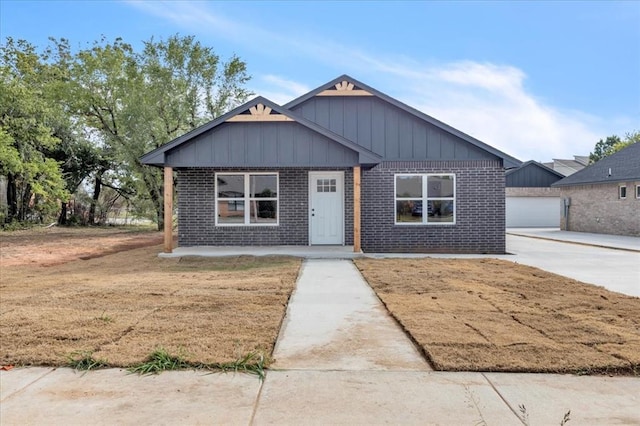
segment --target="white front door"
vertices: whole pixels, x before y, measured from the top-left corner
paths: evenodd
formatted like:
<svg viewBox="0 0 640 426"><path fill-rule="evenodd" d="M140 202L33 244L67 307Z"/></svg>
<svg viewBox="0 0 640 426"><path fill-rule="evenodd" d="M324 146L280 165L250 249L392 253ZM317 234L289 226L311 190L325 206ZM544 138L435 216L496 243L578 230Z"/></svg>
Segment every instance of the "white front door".
<svg viewBox="0 0 640 426"><path fill-rule="evenodd" d="M309 172L309 221L310 245L340 245L344 244L344 172Z"/></svg>

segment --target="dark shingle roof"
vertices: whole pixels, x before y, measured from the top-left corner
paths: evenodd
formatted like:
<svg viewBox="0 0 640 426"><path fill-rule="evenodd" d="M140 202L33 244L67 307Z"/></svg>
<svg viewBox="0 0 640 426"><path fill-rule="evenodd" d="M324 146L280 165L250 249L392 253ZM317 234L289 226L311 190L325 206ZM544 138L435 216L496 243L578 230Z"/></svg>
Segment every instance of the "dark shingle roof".
<svg viewBox="0 0 640 426"><path fill-rule="evenodd" d="M635 181L640 180L640 143L636 143L599 161L553 184L552 186L563 186L587 184L610 183L618 182Z"/></svg>

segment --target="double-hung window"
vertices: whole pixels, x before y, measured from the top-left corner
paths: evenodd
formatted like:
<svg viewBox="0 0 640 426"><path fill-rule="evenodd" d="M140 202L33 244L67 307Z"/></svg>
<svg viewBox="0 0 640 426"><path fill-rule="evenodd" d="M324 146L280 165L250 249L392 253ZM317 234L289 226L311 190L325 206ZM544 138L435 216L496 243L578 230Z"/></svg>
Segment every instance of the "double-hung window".
<svg viewBox="0 0 640 426"><path fill-rule="evenodd" d="M455 174L396 174L395 179L395 223L403 225L408 224L455 224L456 211L455 192Z"/></svg>
<svg viewBox="0 0 640 426"><path fill-rule="evenodd" d="M619 188L619 199L626 199L626 185L620 185Z"/></svg>
<svg viewBox="0 0 640 426"><path fill-rule="evenodd" d="M271 225L277 225L279 220L278 209L279 177L277 173L216 173L216 225L223 226L246 225L250 226Z"/></svg>

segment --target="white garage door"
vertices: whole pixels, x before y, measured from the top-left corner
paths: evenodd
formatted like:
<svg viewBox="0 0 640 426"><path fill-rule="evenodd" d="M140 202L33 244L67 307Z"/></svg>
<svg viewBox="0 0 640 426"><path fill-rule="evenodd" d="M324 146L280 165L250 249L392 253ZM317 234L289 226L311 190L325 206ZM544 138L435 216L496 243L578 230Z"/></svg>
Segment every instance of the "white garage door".
<svg viewBox="0 0 640 426"><path fill-rule="evenodd" d="M560 197L506 197L506 227L560 227Z"/></svg>

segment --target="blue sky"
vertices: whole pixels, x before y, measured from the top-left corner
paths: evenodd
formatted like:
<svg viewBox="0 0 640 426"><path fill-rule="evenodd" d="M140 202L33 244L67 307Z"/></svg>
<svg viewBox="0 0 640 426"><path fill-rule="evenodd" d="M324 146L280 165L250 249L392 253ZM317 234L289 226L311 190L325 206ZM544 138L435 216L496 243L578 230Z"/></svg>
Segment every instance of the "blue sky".
<svg viewBox="0 0 640 426"><path fill-rule="evenodd" d="M103 35L110 39L120 37L137 47L152 36L163 38L173 34L195 35L199 41L214 48L223 58L236 54L246 61L252 78L249 89L281 104L346 72L363 82L522 160L548 161L553 158L571 158L573 154L588 154L599 138L640 129L640 1L494 2L382 2L318 2L92 1L34 1L0 0L0 36L22 38L43 47L49 36L69 38L73 46L84 46Z"/></svg>

